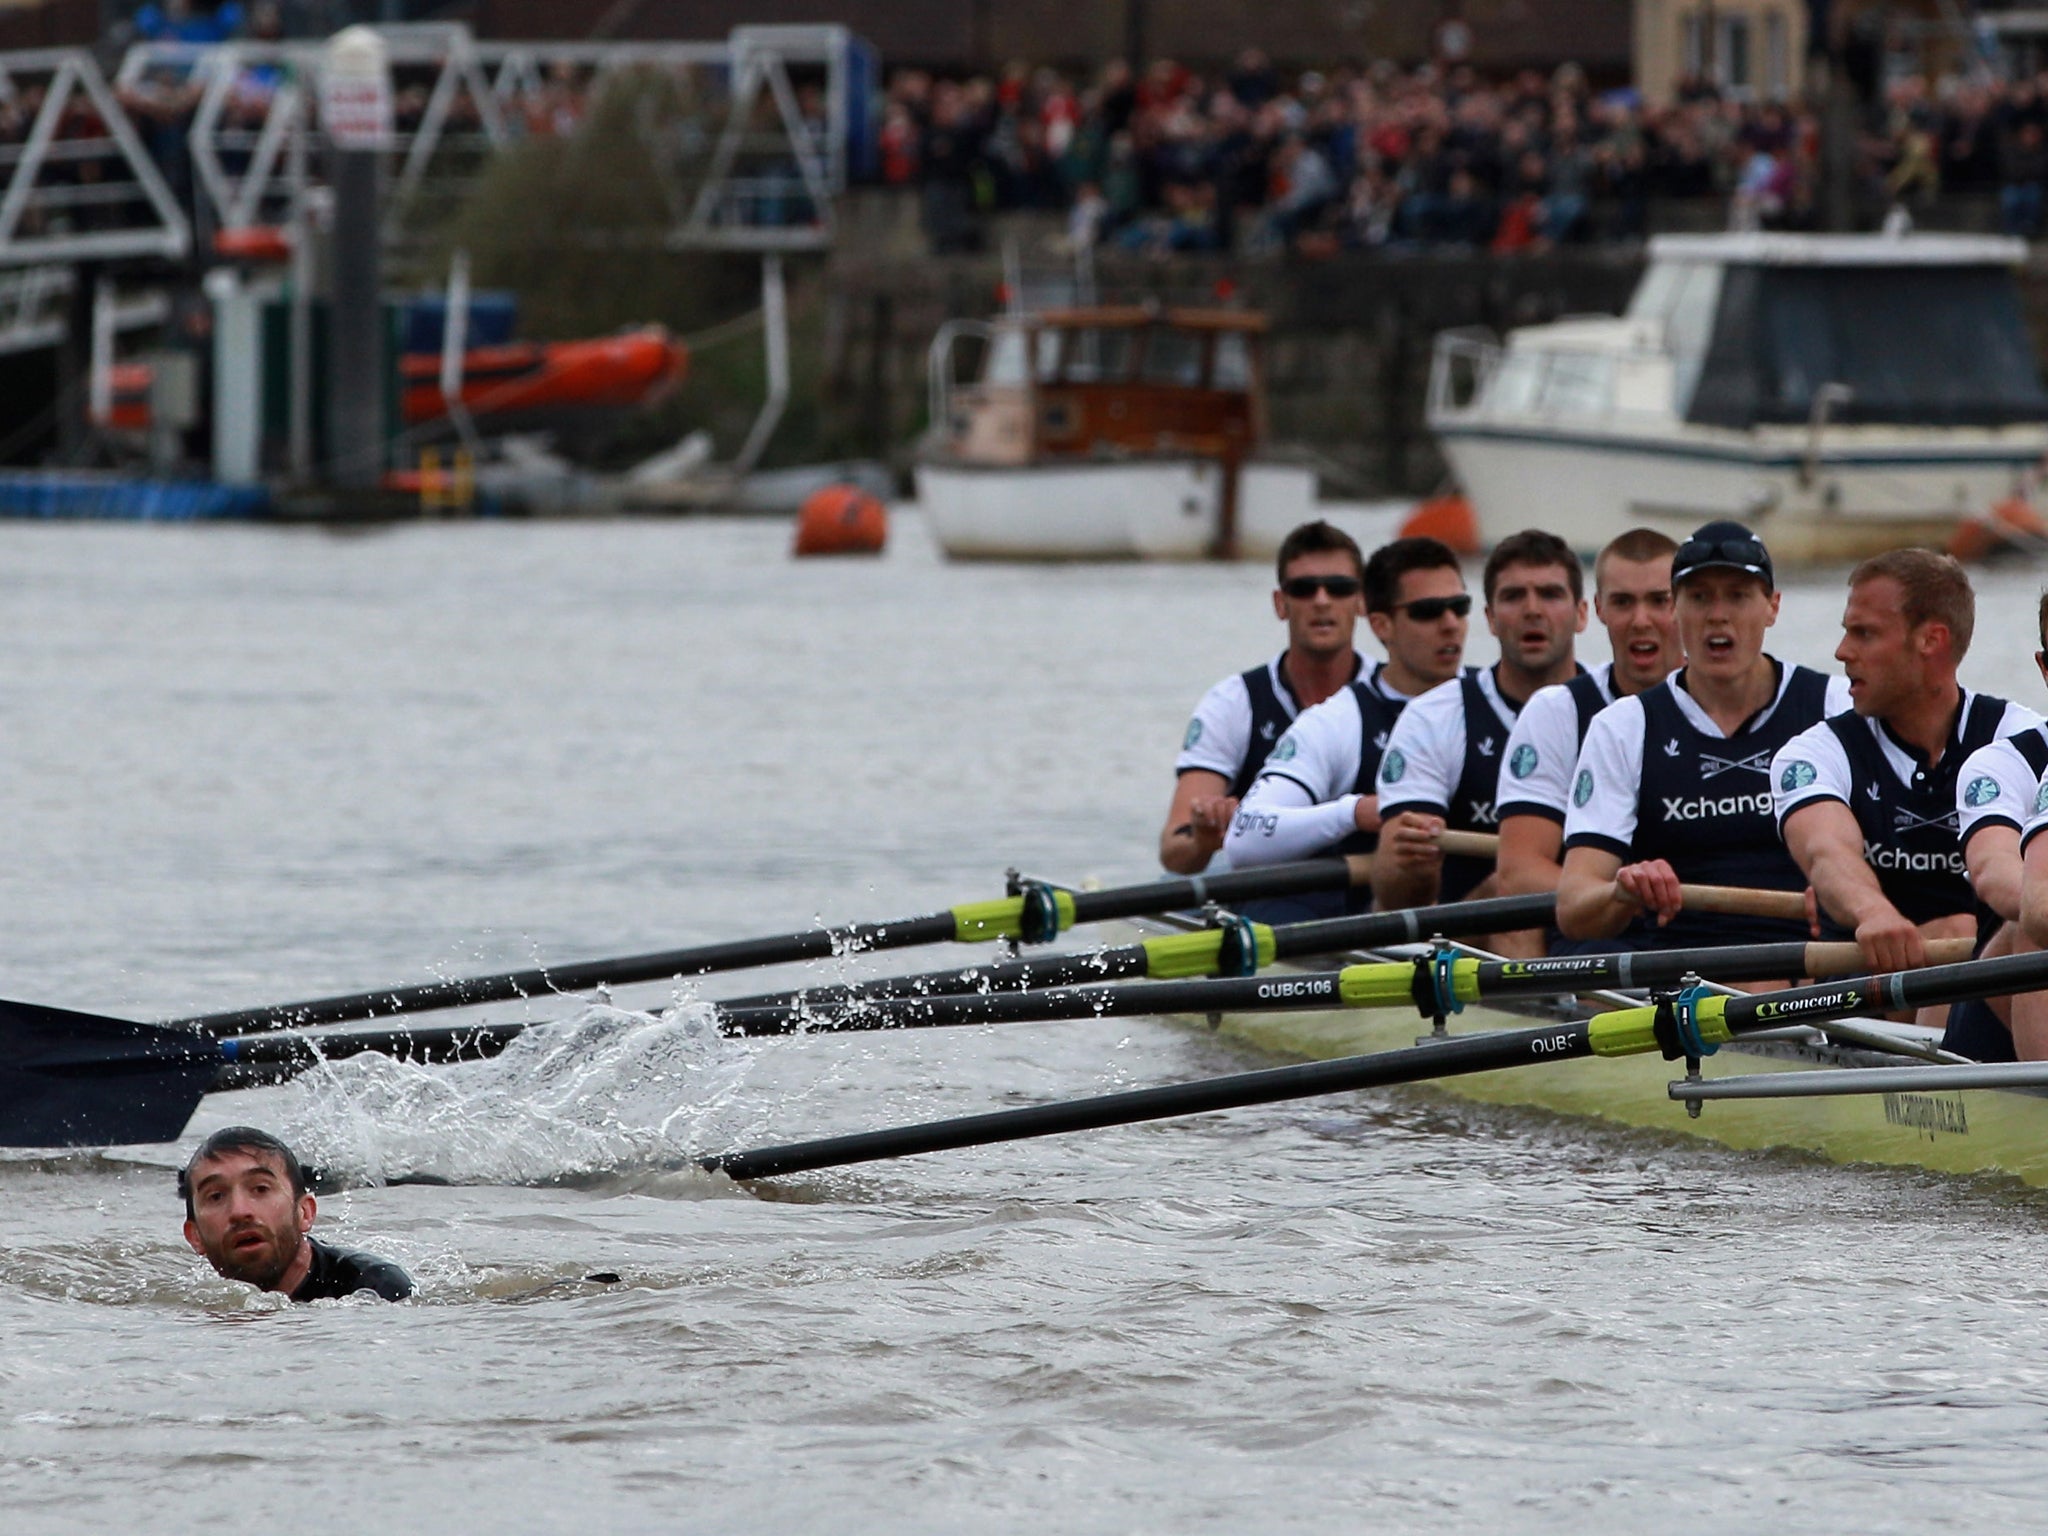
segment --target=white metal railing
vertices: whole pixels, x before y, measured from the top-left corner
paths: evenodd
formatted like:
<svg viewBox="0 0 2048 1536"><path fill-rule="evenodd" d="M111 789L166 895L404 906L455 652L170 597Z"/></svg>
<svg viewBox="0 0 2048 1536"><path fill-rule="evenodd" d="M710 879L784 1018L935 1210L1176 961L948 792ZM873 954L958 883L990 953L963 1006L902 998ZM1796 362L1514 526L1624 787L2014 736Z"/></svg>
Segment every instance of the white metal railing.
<svg viewBox="0 0 2048 1536"><path fill-rule="evenodd" d="M943 432L949 429L953 388L953 355L957 342L963 338L975 338L991 346L999 326L988 321L956 318L941 323L927 349L928 421L933 430Z"/></svg>

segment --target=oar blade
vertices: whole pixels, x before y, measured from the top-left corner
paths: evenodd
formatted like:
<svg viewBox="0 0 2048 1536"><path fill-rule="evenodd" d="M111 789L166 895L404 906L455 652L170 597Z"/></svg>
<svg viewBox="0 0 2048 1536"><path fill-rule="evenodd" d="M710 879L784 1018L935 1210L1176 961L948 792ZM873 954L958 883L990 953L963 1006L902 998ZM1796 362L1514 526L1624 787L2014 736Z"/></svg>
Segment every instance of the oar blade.
<svg viewBox="0 0 2048 1536"><path fill-rule="evenodd" d="M218 1044L196 1033L0 999L0 1145L15 1147L69 1147L141 1144L176 1140L213 1084L222 1062Z"/></svg>

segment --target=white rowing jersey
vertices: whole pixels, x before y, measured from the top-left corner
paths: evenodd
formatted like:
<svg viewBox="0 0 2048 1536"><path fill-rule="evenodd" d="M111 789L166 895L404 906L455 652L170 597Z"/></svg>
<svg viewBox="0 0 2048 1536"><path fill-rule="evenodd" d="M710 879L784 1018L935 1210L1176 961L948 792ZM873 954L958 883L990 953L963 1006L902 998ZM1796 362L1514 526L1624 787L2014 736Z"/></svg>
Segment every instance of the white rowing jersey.
<svg viewBox="0 0 2048 1536"><path fill-rule="evenodd" d="M1566 842L1602 846L1627 859L1637 832L1638 806L1643 778L1647 721L1642 694L1621 698L1596 717L1581 748L1566 825ZM1688 724L1702 736L1727 740L1727 735L1686 690L1669 679L1658 687L1665 689ZM1800 668L1781 667L1778 691L1770 705L1742 725L1745 736L1766 726L1781 705ZM1753 763L1704 762L1699 781L1711 790L1714 778L1732 769L1752 769L1759 778L1769 770L1769 756ZM1848 679L1833 675L1826 680L1824 712L1833 714L1850 707ZM1659 751L1669 751L1668 744L1660 743Z"/></svg>
<svg viewBox="0 0 2048 1536"><path fill-rule="evenodd" d="M1175 765L1176 776L1194 769L1216 773L1226 780L1228 795L1242 796L1255 779L1272 748L1300 713L1300 706L1285 674L1285 651L1261 667L1223 679L1205 692L1186 727L1182 748ZM1358 678L1368 663L1355 651L1351 677Z"/></svg>
<svg viewBox="0 0 2048 1536"><path fill-rule="evenodd" d="M1224 855L1236 869L1311 857L1345 846L1356 832L1356 804L1369 791L1395 721L1410 701L1386 683L1382 664L1299 716L1267 757L1263 770L1245 795L1225 840Z"/></svg>
<svg viewBox="0 0 2048 1536"><path fill-rule="evenodd" d="M1828 800L1848 808L1859 826L1865 859L1893 907L1916 923L1976 911L1975 895L1968 882L1959 824L1958 801L1967 788L1968 759L2003 738L2041 724L2034 711L1993 696L1963 690L1959 709L1941 757L1929 765L1914 748L1900 741L1883 721L1848 712L1836 714L1790 739L1777 753L1770 768L1775 814L1781 835L1789 817L1808 805Z"/></svg>
<svg viewBox="0 0 2048 1536"><path fill-rule="evenodd" d="M2048 727L2038 726L2010 734L1976 750L1967 758L1956 783L1959 844L1965 851L1974 833L1990 827L2003 827L2019 832L2032 814L2035 791L2048 767Z"/></svg>
<svg viewBox="0 0 2048 1536"><path fill-rule="evenodd" d="M1519 710L1499 692L1495 668L1467 669L1462 675L1423 694L1403 713L1380 764L1376 788L1382 819L1409 812L1442 817L1447 829L1494 833L1498 824L1494 806L1500 763ZM1458 901L1493 872L1494 859L1452 855L1443 859L1439 900Z"/></svg>
<svg viewBox="0 0 2048 1536"><path fill-rule="evenodd" d="M1613 702L1612 662L1601 664L1569 682L1540 688L1524 705L1510 732L1498 779L1495 801L1498 818L1536 814L1562 825L1566 819L1573 773L1584 736L1595 714Z"/></svg>

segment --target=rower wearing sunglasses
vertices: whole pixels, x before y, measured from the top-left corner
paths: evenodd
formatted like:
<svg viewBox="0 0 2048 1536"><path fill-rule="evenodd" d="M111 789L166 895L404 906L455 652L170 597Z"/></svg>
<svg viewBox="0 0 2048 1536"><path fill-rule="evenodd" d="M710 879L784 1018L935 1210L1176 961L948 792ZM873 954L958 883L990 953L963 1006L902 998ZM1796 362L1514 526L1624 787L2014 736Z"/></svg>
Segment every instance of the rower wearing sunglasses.
<svg viewBox="0 0 2048 1536"><path fill-rule="evenodd" d="M1498 875L1501 895L1554 893L1560 877L1564 831L1577 755L1595 715L1618 698L1639 695L1663 681L1682 661L1673 609L1670 569L1677 542L1654 530L1636 527L1614 538L1600 551L1594 563L1594 612L1608 633L1612 659L1562 684L1537 690L1517 718L1501 761L1496 797L1500 828ZM1553 931L1541 948L1567 954L1580 946ZM1534 938L1520 945L1503 935L1509 948L1541 952ZM1606 941L1587 941L1587 947L1612 948Z"/></svg>
<svg viewBox="0 0 2048 1536"><path fill-rule="evenodd" d="M1374 904L1383 911L1489 894L1494 860L1444 856L1436 840L1444 830L1497 831L1496 789L1505 744L1523 705L1541 688L1566 682L1582 671L1574 657L1574 639L1588 621L1580 559L1562 540L1547 532L1527 530L1500 541L1486 561L1482 578L1487 625L1499 644L1499 660L1491 669L1469 669L1414 701L1397 723L1380 764L1376 785L1383 824L1372 880Z"/></svg>
<svg viewBox="0 0 2048 1536"><path fill-rule="evenodd" d="M1361 852L1373 849L1381 822L1373 786L1384 750L1407 701L1459 675L1471 600L1455 552L1433 537L1406 537L1379 547L1364 567L1364 600L1369 626L1387 652L1388 660L1300 716L1274 749L1232 821L1225 849L1234 868L1252 867L1336 851ZM1333 914L1347 903L1336 898L1299 897L1259 904L1262 920L1286 921Z"/></svg>
<svg viewBox="0 0 2048 1536"><path fill-rule="evenodd" d="M1354 647L1355 624L1361 612L1366 562L1353 538L1319 519L1291 530L1278 551L1273 609L1289 630L1287 648L1273 660L1218 682L1203 696L1188 724L1176 768L1176 787L1160 837L1160 862L1169 871L1186 876L1202 872L1222 845L1238 806L1275 745L1302 711L1341 692L1363 672L1366 662Z"/></svg>
<svg viewBox="0 0 2048 1536"><path fill-rule="evenodd" d="M1808 882L1777 835L1769 772L1772 757L1792 736L1851 706L1848 680L1780 662L1763 651L1764 637L1780 611L1772 563L1764 544L1739 523L1718 520L1702 527L1680 546L1671 566L1675 609L1686 666L1640 696L1619 700L1594 718L1578 758L1566 825L1556 920L1567 939L1616 939L1641 915L1655 920L1632 940L1648 948L1804 939L1803 922L1684 911L1680 883L1802 891Z"/></svg>

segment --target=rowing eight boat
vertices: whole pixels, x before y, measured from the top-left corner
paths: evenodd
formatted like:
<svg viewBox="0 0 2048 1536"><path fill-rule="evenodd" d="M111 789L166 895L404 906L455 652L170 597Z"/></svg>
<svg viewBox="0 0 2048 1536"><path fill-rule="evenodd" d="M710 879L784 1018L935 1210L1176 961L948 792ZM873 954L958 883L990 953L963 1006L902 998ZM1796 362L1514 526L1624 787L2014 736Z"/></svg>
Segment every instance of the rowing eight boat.
<svg viewBox="0 0 2048 1536"><path fill-rule="evenodd" d="M1917 1026L1860 1021L1857 1033L1896 1044L1897 1052L1848 1046L1816 1029L1787 1030L1788 1039L1739 1040L1700 1062L1700 1075L1709 1085L1742 1078L1735 1091L1767 1096L1712 1100L1695 1115L1673 1097L1673 1082L1684 1078L1684 1065L1651 1054L1572 1060L1441 1079L1414 1090L1694 1136L1742 1150L1796 1149L1838 1162L1914 1166L1949 1174L2002 1173L2048 1188L2048 1088L1950 1088L1933 1074L1970 1070L1953 1066L1930 1068L1940 1032ZM1432 1021L1402 1008L1244 1013L1180 1020L1256 1050L1292 1058L1329 1059L1410 1047L1431 1033ZM1785 1076L1831 1070L1860 1074L1896 1072L1914 1067L1901 1090L1807 1096ZM1472 1003L1445 1022L1451 1034L1520 1028L1559 1012Z"/></svg>

